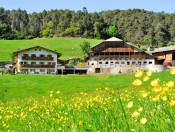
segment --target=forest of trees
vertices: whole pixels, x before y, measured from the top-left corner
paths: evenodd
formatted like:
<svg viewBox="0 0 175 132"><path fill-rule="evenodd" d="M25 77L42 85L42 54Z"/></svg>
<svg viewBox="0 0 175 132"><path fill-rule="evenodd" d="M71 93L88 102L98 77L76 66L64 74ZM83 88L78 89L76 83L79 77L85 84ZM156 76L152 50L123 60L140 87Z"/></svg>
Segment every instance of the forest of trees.
<svg viewBox="0 0 175 132"><path fill-rule="evenodd" d="M173 45L175 41L175 14L167 14L163 12L157 13L138 9L120 10L111 10L99 12L95 12L91 13L84 7L83 9L78 11L64 10L52 10L48 11L44 10L39 13L34 12L30 14L25 10L17 9L19 10L5 10L4 8L0 8L0 39L32 39L38 37L57 37L64 36L75 37L98 38L105 39L114 36L139 45L150 45L150 44L161 47L167 45Z"/></svg>

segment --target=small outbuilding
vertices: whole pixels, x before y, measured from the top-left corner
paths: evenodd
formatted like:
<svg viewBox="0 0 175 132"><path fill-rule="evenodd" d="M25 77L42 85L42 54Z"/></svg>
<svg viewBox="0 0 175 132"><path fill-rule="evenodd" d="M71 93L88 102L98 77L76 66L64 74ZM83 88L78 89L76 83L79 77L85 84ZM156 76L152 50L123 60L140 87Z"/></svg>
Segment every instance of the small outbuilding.
<svg viewBox="0 0 175 132"><path fill-rule="evenodd" d="M175 66L175 45L171 46L170 46L159 48L157 49L152 52L152 55L156 57L156 63L161 64L165 63L163 62L168 62L169 65L174 66Z"/></svg>

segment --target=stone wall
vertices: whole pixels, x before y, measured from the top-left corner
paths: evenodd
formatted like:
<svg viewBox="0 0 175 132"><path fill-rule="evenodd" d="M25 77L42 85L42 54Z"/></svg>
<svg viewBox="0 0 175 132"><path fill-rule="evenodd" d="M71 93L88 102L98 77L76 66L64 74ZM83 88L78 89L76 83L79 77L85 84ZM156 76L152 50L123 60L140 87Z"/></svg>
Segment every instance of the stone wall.
<svg viewBox="0 0 175 132"><path fill-rule="evenodd" d="M144 70L148 70L149 69L153 71L154 72L159 72L163 71L167 69L165 66L161 65L149 65L145 66L141 66L143 67L139 66L122 66L107 68L97 68L100 69L100 73L97 73L100 74L129 74L134 73L138 70L140 69ZM96 71L96 68L92 67L88 69L87 74L97 74Z"/></svg>

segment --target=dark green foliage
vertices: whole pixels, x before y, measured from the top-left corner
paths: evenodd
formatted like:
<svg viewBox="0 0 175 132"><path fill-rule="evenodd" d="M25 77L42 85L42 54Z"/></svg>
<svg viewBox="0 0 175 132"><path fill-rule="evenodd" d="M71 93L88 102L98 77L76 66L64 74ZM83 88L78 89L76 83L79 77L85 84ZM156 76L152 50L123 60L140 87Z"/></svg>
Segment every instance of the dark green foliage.
<svg viewBox="0 0 175 132"><path fill-rule="evenodd" d="M109 37L116 37L118 35L117 30L115 26L109 26L108 30L107 28L107 33Z"/></svg>
<svg viewBox="0 0 175 132"><path fill-rule="evenodd" d="M90 47L90 43L86 41L85 41L81 44L80 45L80 46L82 50L84 57L87 57L89 52L91 51Z"/></svg>
<svg viewBox="0 0 175 132"><path fill-rule="evenodd" d="M84 8L75 12L67 9L65 10L52 10L48 11L44 10L39 13L34 12L31 14L29 14L24 10L19 9L10 11L0 7L0 39L27 39L39 37L51 37L55 36L58 37L62 36L77 37L97 38L104 39L114 36L118 37L125 40L125 41L129 41L139 45L150 45L157 46L159 42L169 46L168 41L175 42L175 14L167 14L163 12L157 13L152 12L138 9L120 10L111 10L99 12L89 13L86 7L82 7Z"/></svg>
<svg viewBox="0 0 175 132"><path fill-rule="evenodd" d="M9 68L5 70L5 73L8 74L12 74L12 70Z"/></svg>

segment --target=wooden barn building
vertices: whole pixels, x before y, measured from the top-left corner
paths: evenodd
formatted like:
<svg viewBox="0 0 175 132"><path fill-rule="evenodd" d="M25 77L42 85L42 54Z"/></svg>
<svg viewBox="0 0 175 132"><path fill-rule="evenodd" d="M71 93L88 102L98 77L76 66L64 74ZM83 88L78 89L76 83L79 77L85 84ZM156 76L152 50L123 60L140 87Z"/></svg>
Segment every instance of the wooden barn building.
<svg viewBox="0 0 175 132"><path fill-rule="evenodd" d="M124 68L133 67L139 67L149 65L154 65L155 63L155 61L154 56L153 56L138 48L129 43L123 41L123 40L113 37L111 38L106 40L95 46L91 48L92 52L89 54L88 61L88 65L90 66L90 70L89 68L88 73L101 73L112 74L112 73L116 74L116 73L121 71L121 67L126 67ZM123 70L127 71L126 69Z"/></svg>
<svg viewBox="0 0 175 132"><path fill-rule="evenodd" d="M175 66L175 45L166 47L159 48L157 49L152 52L152 55L156 57L156 63L160 64L164 64L162 63L166 62L170 65Z"/></svg>

